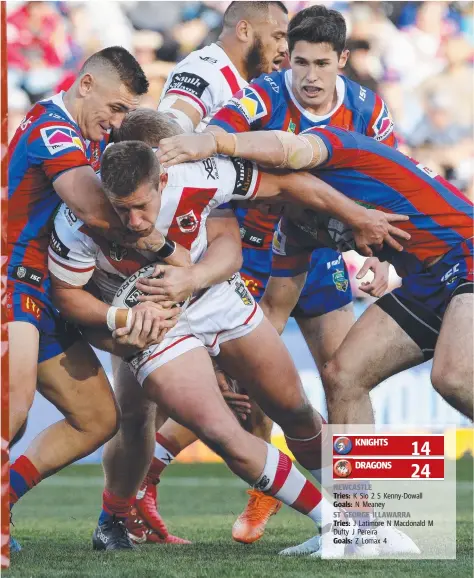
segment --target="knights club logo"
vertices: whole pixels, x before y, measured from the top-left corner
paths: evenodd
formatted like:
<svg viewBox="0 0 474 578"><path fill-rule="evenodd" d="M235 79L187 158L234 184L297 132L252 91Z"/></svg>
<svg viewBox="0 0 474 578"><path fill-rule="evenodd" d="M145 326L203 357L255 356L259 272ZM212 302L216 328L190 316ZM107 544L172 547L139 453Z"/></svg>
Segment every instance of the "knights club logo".
<svg viewBox="0 0 474 578"><path fill-rule="evenodd" d="M176 220L179 228L181 232L186 233L192 233L198 228L199 222L193 210L192 210L187 213L177 217Z"/></svg>
<svg viewBox="0 0 474 578"><path fill-rule="evenodd" d="M352 448L352 443L350 439L346 437L342 436L336 439L334 443L334 449L337 454L344 455L349 454Z"/></svg>
<svg viewBox="0 0 474 578"><path fill-rule="evenodd" d="M333 468L334 476L340 478L345 478L349 477L352 471L352 467L351 463L347 460L341 459L335 463Z"/></svg>

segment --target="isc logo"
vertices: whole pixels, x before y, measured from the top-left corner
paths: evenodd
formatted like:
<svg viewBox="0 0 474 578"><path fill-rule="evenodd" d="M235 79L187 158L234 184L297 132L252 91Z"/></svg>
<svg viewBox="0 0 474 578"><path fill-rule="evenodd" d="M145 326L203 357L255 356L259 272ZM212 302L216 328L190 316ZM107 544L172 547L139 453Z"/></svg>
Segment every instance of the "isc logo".
<svg viewBox="0 0 474 578"><path fill-rule="evenodd" d="M446 281L456 273L459 271L459 263L458 263L450 269L441 279L441 282L445 282Z"/></svg>

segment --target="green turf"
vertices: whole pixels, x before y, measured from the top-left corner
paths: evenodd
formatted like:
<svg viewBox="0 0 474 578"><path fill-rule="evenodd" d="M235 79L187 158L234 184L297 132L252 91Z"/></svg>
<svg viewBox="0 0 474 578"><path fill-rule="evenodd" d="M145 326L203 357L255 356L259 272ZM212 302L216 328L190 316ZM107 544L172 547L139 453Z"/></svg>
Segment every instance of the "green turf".
<svg viewBox="0 0 474 578"><path fill-rule="evenodd" d="M449 561L433 560L411 562L391 560L369 561L323 561L304 558L284 558L275 556L280 549L307 539L312 533L312 522L285 507L271 520L264 538L254 545L244 546L233 542L230 535L232 524L246 503L245 487L221 465L175 465L167 470L160 487L161 512L168 523L171 531L194 541L193 546L142 546L134 552L98 553L91 550L90 538L98 516L101 494L101 470L99 466L74 466L44 482L15 506L15 527L13 533L23 546L23 551L13 555L11 569L3 574L11 578L99 577L103 578L222 577L296 578L385 577L395 578L402 577L464 578L472 575L473 539L472 514L472 460L458 461L458 472L457 559Z"/></svg>

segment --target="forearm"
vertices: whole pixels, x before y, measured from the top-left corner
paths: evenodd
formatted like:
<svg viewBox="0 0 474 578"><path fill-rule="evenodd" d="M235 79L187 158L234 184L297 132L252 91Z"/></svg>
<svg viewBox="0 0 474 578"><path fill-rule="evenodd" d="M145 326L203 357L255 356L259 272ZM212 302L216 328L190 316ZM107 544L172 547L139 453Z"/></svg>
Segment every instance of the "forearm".
<svg viewBox="0 0 474 578"><path fill-rule="evenodd" d="M263 131L234 134L221 131L213 131L216 142L216 153L231 156L236 156L253 161L259 164L271 167L277 167L283 164L285 159L285 151L280 141L277 137L274 131Z"/></svg>
<svg viewBox="0 0 474 578"><path fill-rule="evenodd" d="M233 236L227 235L223 235L210 244L202 259L192 267L192 273L196 290L207 288L227 280L234 274L240 270L242 266L242 253L240 239L238 243Z"/></svg>
<svg viewBox="0 0 474 578"><path fill-rule="evenodd" d="M279 179L280 191L284 198L301 204L311 208L318 212L326 213L351 226L358 227L367 220L367 209L359 205L332 187L309 173L301 172L293 172L280 175Z"/></svg>

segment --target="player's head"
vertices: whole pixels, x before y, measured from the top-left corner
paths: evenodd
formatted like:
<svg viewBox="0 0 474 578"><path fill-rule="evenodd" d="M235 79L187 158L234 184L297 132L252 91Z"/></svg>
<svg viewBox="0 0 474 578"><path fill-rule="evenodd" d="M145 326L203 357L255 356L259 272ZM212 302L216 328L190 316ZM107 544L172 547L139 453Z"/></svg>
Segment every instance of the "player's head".
<svg viewBox="0 0 474 578"><path fill-rule="evenodd" d="M330 102L334 97L338 71L345 66L349 54L345 47L346 43L346 24L344 18L338 11L328 9L324 6L314 5L298 13L291 21L289 26L288 37L290 60L292 71L292 87L297 100L306 108L318 108Z"/></svg>
<svg viewBox="0 0 474 578"><path fill-rule="evenodd" d="M159 162L152 148L143 142L139 141L125 141L110 145L105 151L101 163L101 177L104 189L111 203L125 227L134 232L144 236L149 235L154 228L161 204L161 194L165 181L161 173Z"/></svg>
<svg viewBox="0 0 474 578"><path fill-rule="evenodd" d="M139 103L139 97L148 91L148 82L142 69L134 57L124 48L116 46L104 49L92 55L83 65L73 86L68 93L74 100L73 106L74 110L73 114L85 138L94 141L102 140L107 132L112 128L118 128L127 112L136 108Z"/></svg>
<svg viewBox="0 0 474 578"><path fill-rule="evenodd" d="M245 64L249 81L263 73L269 73L273 70L277 70L287 51L287 44L288 10L282 2L276 1L261 2L257 1L237 1L230 4L224 14L222 37L232 34L244 51Z"/></svg>
<svg viewBox="0 0 474 578"><path fill-rule="evenodd" d="M183 133L183 129L166 114L152 109L144 108L139 108L126 115L120 127L113 130L112 139L115 143L132 140L142 141L152 147L159 147L161 139L171 137Z"/></svg>

